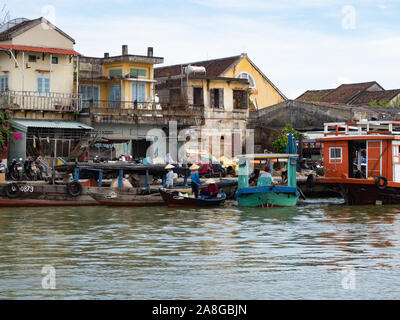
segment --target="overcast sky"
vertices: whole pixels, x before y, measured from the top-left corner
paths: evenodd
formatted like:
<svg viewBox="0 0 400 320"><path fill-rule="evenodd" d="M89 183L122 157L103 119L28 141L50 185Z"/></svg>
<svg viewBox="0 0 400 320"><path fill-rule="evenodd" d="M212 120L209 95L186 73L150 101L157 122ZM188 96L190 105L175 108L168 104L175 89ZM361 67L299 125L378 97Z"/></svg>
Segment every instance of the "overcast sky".
<svg viewBox="0 0 400 320"><path fill-rule="evenodd" d="M272 0L91 0L63 0L33 1L14 0L5 2L12 18L20 17L33 18L44 16L77 41L75 49L83 55L100 56L105 52L115 55L121 54L121 44L127 44L131 54L146 54L148 45L154 47L154 55L164 57L167 65L237 55L245 51L253 61L288 98L295 98L306 90L332 88L342 83L376 81L386 89L400 88L399 68L400 48L400 0Z"/></svg>

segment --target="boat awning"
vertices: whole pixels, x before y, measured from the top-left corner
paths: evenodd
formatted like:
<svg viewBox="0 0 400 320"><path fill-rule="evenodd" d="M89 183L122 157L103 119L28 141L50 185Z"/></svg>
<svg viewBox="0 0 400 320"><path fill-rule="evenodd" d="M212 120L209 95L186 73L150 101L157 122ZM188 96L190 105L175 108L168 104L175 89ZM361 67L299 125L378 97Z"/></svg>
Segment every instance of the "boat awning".
<svg viewBox="0 0 400 320"><path fill-rule="evenodd" d="M236 158L241 159L255 159L259 160L266 159L287 158L294 158L300 156L297 154L247 154L243 155L240 155L236 156Z"/></svg>
<svg viewBox="0 0 400 320"><path fill-rule="evenodd" d="M63 49L52 48L38 47L27 46L15 45L2 45L4 44L0 45L0 49L7 50L8 50L29 51L34 52L48 53L69 55L80 56L81 54L73 50Z"/></svg>
<svg viewBox="0 0 400 320"><path fill-rule="evenodd" d="M39 120L11 120L13 123L13 127L24 132L27 132L28 128L43 128L66 129L89 130L93 130L93 128L85 124L79 122L73 121L61 121Z"/></svg>

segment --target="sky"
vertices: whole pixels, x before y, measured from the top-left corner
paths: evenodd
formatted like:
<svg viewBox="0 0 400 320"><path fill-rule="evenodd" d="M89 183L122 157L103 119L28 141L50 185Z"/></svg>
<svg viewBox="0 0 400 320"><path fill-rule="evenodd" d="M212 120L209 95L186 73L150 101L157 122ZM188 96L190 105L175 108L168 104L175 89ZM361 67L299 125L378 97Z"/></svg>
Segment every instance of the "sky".
<svg viewBox="0 0 400 320"><path fill-rule="evenodd" d="M251 59L288 99L294 99L307 90L334 88L343 83L377 81L386 89L400 88L400 79L398 75L400 51L400 0L199 0L70 0L24 1L20 0L0 1L9 10L10 18L24 17L33 18L43 16L76 40L75 49L83 55L102 57L105 51L113 55L120 55L122 44L128 45L130 54L146 55L148 47L153 47L155 56L164 57L164 65L176 64L238 55L245 52Z"/></svg>

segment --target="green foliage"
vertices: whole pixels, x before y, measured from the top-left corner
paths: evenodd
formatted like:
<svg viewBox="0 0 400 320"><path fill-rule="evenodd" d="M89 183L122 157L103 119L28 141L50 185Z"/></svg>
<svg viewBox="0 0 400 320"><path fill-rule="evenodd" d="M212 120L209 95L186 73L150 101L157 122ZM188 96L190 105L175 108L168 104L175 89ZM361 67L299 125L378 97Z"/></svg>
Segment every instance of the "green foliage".
<svg viewBox="0 0 400 320"><path fill-rule="evenodd" d="M381 101L374 100L370 101L368 105L371 106L388 107L400 107L399 98L398 100L397 98L395 102L391 104L390 101L391 100L379 100Z"/></svg>
<svg viewBox="0 0 400 320"><path fill-rule="evenodd" d="M287 124L282 130L280 135L274 142L273 140L272 146L273 152L278 153L284 153L286 152L286 148L288 141L288 134L291 133L296 140L299 140L300 138L304 138L304 135L300 132L294 129L291 124Z"/></svg>
<svg viewBox="0 0 400 320"><path fill-rule="evenodd" d="M12 122L6 119L6 114L2 111L0 111L0 152L7 149L9 140L13 133L13 131L11 127L12 123Z"/></svg>

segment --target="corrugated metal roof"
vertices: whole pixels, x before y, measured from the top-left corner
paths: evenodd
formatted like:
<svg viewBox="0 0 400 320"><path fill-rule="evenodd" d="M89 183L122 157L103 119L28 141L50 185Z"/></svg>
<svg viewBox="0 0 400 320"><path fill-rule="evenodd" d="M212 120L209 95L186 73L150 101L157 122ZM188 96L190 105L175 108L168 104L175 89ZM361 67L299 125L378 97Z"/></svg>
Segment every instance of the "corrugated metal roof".
<svg viewBox="0 0 400 320"><path fill-rule="evenodd" d="M77 129L92 130L93 128L85 124L79 122L73 121L57 121L35 120L12 120L16 125L22 127L26 129L30 127L41 128L45 128L66 129Z"/></svg>

